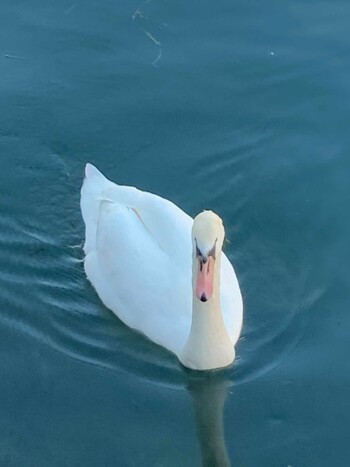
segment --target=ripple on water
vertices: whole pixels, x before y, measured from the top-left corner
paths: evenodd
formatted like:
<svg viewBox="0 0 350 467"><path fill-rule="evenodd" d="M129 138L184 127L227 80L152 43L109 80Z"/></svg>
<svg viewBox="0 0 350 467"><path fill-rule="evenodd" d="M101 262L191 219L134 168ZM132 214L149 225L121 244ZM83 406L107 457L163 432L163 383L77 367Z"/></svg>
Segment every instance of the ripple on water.
<svg viewBox="0 0 350 467"><path fill-rule="evenodd" d="M173 355L130 330L102 305L85 276L82 263L83 253L81 249L69 247L82 241L83 227L79 209L79 190L82 167L67 167L64 162L57 163L54 157L41 166L35 189L31 187L28 201L37 206L38 217L4 214L1 218L0 257L3 265L0 272L0 285L2 305L2 316L10 325L70 357L112 372L125 372L154 383L175 388L184 387L191 378L207 378L211 375L236 385L247 383L265 374L283 363L294 350L304 333L313 309L324 292L321 286L313 284L310 272L302 264L301 273L296 279L297 272L282 255L278 256L274 243L268 240L264 225L260 226L260 235L254 234L254 216L249 215L256 209L255 185L245 186L247 179L245 164L251 164L255 157L253 147L257 144L256 138L243 144L224 148L218 162L217 154L209 155L195 177L200 182L212 175L223 181L210 195L218 200L218 211L223 213L228 234L232 241L227 248L227 254L235 265L244 296L245 314L243 333L237 347L237 360L234 366L225 370L201 374L184 369ZM17 214L26 212L22 199L18 199L15 192L11 201ZM24 171L21 182L29 187L32 183L33 171ZM47 190L47 180L50 180L49 193L56 193L54 197L41 195ZM61 168L74 174L72 179L67 179ZM260 135L257 142L263 145L267 137ZM226 175L233 166L236 173L233 177ZM227 196L234 201L228 205Z"/></svg>

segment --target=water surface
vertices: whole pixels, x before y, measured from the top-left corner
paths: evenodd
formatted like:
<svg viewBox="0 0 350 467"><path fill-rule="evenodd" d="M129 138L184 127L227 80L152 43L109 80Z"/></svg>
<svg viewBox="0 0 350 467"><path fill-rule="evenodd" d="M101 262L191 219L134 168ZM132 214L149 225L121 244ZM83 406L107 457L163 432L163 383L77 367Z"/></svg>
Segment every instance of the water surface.
<svg viewBox="0 0 350 467"><path fill-rule="evenodd" d="M8 466L154 466L345 467L349 465L350 381L349 362L349 209L349 130L350 93L348 49L350 5L344 1L278 2L268 1L174 2L155 0L144 2L91 1L62 3L51 0L2 1L0 20L0 260L0 378L0 464ZM245 312L243 333L237 347L237 362L233 368L217 373L197 375L183 369L174 356L127 329L102 305L83 273L82 248L84 230L79 208L79 193L86 161L96 164L108 177L120 183L134 185L168 198L193 216L204 208L216 210L224 220L228 239L225 249L236 270L244 298Z"/></svg>

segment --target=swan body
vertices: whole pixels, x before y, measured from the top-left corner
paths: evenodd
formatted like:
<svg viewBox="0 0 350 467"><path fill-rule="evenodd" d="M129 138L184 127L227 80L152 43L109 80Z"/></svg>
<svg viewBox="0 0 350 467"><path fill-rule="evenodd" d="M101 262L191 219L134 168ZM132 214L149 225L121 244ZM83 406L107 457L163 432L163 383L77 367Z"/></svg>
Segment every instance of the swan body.
<svg viewBox="0 0 350 467"><path fill-rule="evenodd" d="M155 343L175 353L185 366L200 370L223 367L231 364L235 356L234 346L239 337L242 325L242 299L236 275L228 259L221 251L224 234L221 219L210 211L202 213L194 220L171 202L156 195L126 186L120 186L108 180L92 164L87 164L81 194L81 209L86 228L84 249L85 255L85 272L104 304L110 309L128 326L142 333ZM199 271L200 265L205 268L213 267L207 275ZM208 253L215 247L216 255Z"/></svg>

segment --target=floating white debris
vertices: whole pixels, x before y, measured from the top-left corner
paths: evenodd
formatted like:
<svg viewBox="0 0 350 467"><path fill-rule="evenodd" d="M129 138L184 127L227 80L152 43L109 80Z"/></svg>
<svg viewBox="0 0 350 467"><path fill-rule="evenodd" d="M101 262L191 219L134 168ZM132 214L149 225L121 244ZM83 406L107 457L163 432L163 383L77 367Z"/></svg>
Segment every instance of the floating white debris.
<svg viewBox="0 0 350 467"><path fill-rule="evenodd" d="M139 9L137 9L132 16L132 20L134 20L138 17L140 18L144 18L142 11Z"/></svg>
<svg viewBox="0 0 350 467"><path fill-rule="evenodd" d="M6 54L5 53L4 58L8 59L21 60L25 60L25 58L23 57L9 54Z"/></svg>
<svg viewBox="0 0 350 467"><path fill-rule="evenodd" d="M65 14L69 14L76 6L76 4L74 4L70 6L65 12Z"/></svg>
<svg viewBox="0 0 350 467"><path fill-rule="evenodd" d="M159 46L161 46L161 43L156 39L155 39L153 35L144 29L142 28L140 29L151 39L153 43Z"/></svg>
<svg viewBox="0 0 350 467"><path fill-rule="evenodd" d="M161 42L156 39L152 34L145 30L146 29L141 28L141 29L151 40L159 49L159 52L156 58L152 63L152 64L155 68L159 68L159 66L157 64L160 59L161 59L162 55L162 46Z"/></svg>

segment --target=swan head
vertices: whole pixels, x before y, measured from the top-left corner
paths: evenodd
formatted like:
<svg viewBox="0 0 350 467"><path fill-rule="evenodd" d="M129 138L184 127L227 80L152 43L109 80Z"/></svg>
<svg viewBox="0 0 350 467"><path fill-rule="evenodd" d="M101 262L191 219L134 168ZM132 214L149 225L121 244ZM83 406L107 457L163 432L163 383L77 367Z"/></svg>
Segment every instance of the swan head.
<svg viewBox="0 0 350 467"><path fill-rule="evenodd" d="M193 261L194 267L193 274L195 295L200 301L205 302L209 300L213 296L215 283L218 283L218 279L219 270L216 263L220 263L220 259L225 233L222 220L218 215L211 211L203 211L195 217L192 229L193 254L194 256Z"/></svg>

